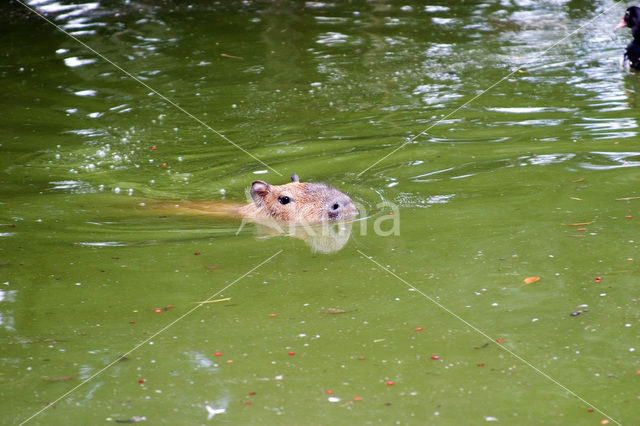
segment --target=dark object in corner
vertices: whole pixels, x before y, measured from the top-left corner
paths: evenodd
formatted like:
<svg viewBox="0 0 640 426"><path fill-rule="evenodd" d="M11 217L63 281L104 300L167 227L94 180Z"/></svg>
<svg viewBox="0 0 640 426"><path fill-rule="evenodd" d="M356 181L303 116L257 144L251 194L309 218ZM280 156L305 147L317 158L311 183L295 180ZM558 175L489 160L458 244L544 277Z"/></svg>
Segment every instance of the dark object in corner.
<svg viewBox="0 0 640 426"><path fill-rule="evenodd" d="M622 65L624 68L629 67L640 71L640 7L632 6L627 9L625 14L616 28L617 29L625 27L631 28L633 39L627 46L622 61Z"/></svg>

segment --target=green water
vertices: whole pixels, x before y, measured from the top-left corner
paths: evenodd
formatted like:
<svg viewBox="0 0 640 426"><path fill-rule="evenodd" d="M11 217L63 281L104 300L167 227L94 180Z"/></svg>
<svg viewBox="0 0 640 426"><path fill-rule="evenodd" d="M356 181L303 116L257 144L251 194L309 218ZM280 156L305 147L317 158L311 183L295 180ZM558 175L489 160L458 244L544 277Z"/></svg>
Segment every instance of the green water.
<svg viewBox="0 0 640 426"><path fill-rule="evenodd" d="M425 3L414 1L292 2L105 2L31 2L57 25L137 78L139 83L14 1L0 7L0 345L0 404L3 424L105 424L145 417L148 424L485 424L561 424L640 423L639 267L640 153L637 116L640 105L640 75L620 71L618 61L631 33L613 30L626 8L611 1L478 1ZM255 226L230 219L168 214L153 209L156 201L202 200L244 202L246 189L256 178L280 185L295 171L305 181L326 182L346 192L366 210L344 248L330 255L314 251L302 240L285 236L265 238ZM540 57L542 51L614 5L612 9ZM387 232L396 222L399 235L375 233L376 219ZM197 118L250 153L251 157L198 122ZM399 207L392 217L382 200ZM220 302L198 305L212 296ZM541 279L525 286L526 277Z"/></svg>

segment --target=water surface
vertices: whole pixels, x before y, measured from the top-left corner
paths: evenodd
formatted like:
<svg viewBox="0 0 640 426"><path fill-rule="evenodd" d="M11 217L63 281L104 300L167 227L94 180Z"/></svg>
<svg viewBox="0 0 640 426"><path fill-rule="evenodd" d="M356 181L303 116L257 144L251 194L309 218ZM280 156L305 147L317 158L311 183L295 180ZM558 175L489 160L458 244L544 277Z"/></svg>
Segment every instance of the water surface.
<svg viewBox="0 0 640 426"><path fill-rule="evenodd" d="M162 3L143 1L60 2L35 0L29 3L68 34L61 32L14 1L1 6L0 105L0 273L1 405L7 424L18 424L53 402L31 424L98 424L143 418L152 423L327 424L474 424L490 421L525 424L598 424L605 418L631 425L638 422L638 202L640 151L638 135L639 75L621 71L617 64L630 31L613 31L625 8L610 1L485 1L424 3L415 1ZM335 254L314 253L302 240L286 237L262 238L254 226L227 219L154 211L153 202L171 200L245 202L248 185L256 178L280 185L295 171L305 181L327 182L348 193L367 210L364 229L357 223L346 246ZM398 219L400 235L376 234L373 221L384 218L384 231ZM188 312L212 295L224 300ZM382 201L399 206L393 217ZM250 156L205 126L226 136ZM552 46L585 24L583 30ZM526 277L541 277L527 286Z"/></svg>

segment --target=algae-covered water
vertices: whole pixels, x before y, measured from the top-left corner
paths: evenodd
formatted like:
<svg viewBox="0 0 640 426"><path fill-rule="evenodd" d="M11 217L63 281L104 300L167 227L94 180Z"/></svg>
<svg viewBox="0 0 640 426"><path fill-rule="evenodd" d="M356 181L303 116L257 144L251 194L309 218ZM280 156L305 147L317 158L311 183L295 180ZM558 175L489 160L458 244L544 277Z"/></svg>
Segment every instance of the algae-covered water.
<svg viewBox="0 0 640 426"><path fill-rule="evenodd" d="M640 75L622 71L617 64L631 32L613 30L628 5L611 1L318 1L29 1L29 8L15 0L0 5L0 405L3 424L108 424L139 421L154 424L484 424L640 424L640 251L640 137ZM258 226L231 218L166 211L161 205L197 201L243 203L252 180L284 184L294 172L304 181L325 182L349 194L362 210L349 235L330 249L299 237L264 233Z"/></svg>

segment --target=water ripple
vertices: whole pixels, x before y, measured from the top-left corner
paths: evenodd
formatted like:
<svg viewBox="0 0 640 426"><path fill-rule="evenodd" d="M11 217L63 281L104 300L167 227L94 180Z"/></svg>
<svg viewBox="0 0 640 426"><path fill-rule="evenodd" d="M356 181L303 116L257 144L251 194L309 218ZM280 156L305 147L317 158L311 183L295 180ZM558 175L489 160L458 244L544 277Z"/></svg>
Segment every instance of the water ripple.
<svg viewBox="0 0 640 426"><path fill-rule="evenodd" d="M610 170L619 168L634 167L640 166L640 152L591 152L585 158L590 161L583 161L578 165L582 168L592 170Z"/></svg>

